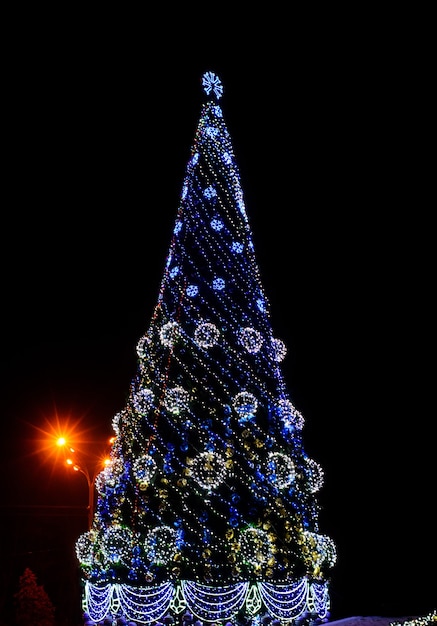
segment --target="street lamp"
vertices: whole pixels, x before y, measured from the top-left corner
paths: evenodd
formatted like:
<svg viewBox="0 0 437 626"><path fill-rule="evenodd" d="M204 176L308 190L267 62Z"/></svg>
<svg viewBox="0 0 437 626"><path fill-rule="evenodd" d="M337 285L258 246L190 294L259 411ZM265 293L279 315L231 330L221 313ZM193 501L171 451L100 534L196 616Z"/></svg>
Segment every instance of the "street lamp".
<svg viewBox="0 0 437 626"><path fill-rule="evenodd" d="M88 528L91 529L94 515L95 485L95 480L98 474L106 467L111 464L111 459L107 457L104 458L95 456L87 462L74 448L68 446L68 443L65 437L61 436L56 441L57 445L66 451L66 455L65 464L70 467L75 471L81 473L85 478L87 482L88 492L88 505L87 509L88 515ZM111 438L108 443L113 443ZM90 465L92 468L90 471Z"/></svg>

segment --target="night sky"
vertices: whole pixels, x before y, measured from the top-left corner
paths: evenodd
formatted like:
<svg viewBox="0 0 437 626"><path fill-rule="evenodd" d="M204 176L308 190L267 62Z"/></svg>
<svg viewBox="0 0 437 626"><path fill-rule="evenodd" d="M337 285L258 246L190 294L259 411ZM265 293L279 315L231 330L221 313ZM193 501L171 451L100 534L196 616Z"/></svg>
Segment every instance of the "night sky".
<svg viewBox="0 0 437 626"><path fill-rule="evenodd" d="M215 71L223 82L224 94L220 102L235 151L263 284L271 304L273 329L289 348L284 368L292 401L305 417L304 446L325 471L325 484L320 493L320 527L337 543L338 561L332 573L331 600L334 615L423 615L435 607L435 519L430 509L435 493L435 343L435 229L431 201L425 192L431 173L426 158L429 92L416 58L427 55L426 40L416 41L375 27L326 30L293 27L290 38L267 46L259 32L243 45L236 32L229 33L230 47L199 42L193 33L161 41L159 54L137 31L131 38L125 28L117 37L115 16L111 29L32 30L31 19L12 36L8 53L3 178L1 408L2 506L86 504L85 484L39 452L42 437L57 423L77 423L91 441L103 441L112 434L111 418L123 408L136 367L135 345L149 325L164 268L185 171L203 100L201 78L204 71Z"/></svg>

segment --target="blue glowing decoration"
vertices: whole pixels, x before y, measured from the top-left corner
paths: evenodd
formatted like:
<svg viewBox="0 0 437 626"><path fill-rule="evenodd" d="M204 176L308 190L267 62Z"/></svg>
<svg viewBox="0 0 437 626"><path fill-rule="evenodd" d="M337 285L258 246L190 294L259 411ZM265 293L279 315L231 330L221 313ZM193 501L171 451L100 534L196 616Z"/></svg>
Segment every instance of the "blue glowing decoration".
<svg viewBox="0 0 437 626"><path fill-rule="evenodd" d="M242 243L240 242L233 242L231 246L231 250L236 254L242 254L244 250L244 247Z"/></svg>
<svg viewBox="0 0 437 626"><path fill-rule="evenodd" d="M217 218L214 218L211 222L211 227L218 232L222 230L224 226L223 221Z"/></svg>
<svg viewBox="0 0 437 626"><path fill-rule="evenodd" d="M199 290L197 285L194 285L192 284L188 286L186 292L188 297L189 296L191 298L195 297L198 294Z"/></svg>
<svg viewBox="0 0 437 626"><path fill-rule="evenodd" d="M208 200L214 199L217 197L217 193L213 186L210 186L206 188L203 193L204 193L205 198L210 199Z"/></svg>

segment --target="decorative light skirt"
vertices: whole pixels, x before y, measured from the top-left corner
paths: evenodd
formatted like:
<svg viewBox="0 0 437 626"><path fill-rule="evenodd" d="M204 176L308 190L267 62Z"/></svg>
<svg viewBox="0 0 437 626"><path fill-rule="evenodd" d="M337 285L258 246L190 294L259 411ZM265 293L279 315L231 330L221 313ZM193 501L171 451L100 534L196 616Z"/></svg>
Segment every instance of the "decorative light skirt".
<svg viewBox="0 0 437 626"><path fill-rule="evenodd" d="M87 618L98 623L109 617L113 618L122 617L134 624L151 624L168 622L185 623L184 614L192 614L194 621L213 623L226 621L236 625L241 623L247 625L260 623L260 617L267 616L282 623L296 623L309 614L314 621L325 621L329 615L330 602L327 582L311 582L305 577L295 582L281 585L264 582L255 583L243 582L227 586L210 586L190 581L170 582L152 587L136 587L123 584L108 584L100 587L87 582L84 589L83 608Z"/></svg>

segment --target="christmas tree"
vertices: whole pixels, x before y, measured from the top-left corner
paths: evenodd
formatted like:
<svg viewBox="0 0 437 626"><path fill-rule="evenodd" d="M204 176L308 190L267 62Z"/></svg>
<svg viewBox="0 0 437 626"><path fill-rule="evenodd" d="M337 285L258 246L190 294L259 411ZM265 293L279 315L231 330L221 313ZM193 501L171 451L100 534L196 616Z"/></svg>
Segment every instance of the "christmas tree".
<svg viewBox="0 0 437 626"><path fill-rule="evenodd" d="M26 568L19 580L19 590L14 594L15 612L15 622L17 626L27 626L31 624L42 626L55 626L55 609L50 599L43 586L38 584L36 576L30 568Z"/></svg>
<svg viewBox="0 0 437 626"><path fill-rule="evenodd" d="M262 286L235 155L219 102L224 92L220 79L211 71L202 76L205 98L186 170L180 200L157 302L148 328L137 344L138 368L128 393L125 407L112 419L115 437L111 453L112 463L96 477L97 504L91 529L80 537L75 545L84 587L84 609L89 620L97 622L109 616L136 624L153 624L157 622L254 624L276 620L288 624L323 621L329 614L329 573L337 558L333 540L319 532L317 493L323 483L323 469L305 453L302 440L304 418L291 401L280 366L287 348L273 333L268 299Z"/></svg>

